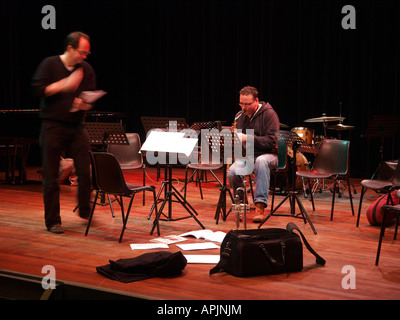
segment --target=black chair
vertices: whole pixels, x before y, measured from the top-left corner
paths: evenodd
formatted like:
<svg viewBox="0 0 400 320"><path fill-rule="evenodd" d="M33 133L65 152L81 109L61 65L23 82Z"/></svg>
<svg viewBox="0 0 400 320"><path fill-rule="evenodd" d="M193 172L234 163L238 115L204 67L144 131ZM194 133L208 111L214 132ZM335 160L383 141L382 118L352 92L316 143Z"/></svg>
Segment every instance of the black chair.
<svg viewBox="0 0 400 320"><path fill-rule="evenodd" d="M129 170L142 169L143 173L143 186L147 185L146 184L146 167L143 160L143 155L139 152L141 148L141 143L140 136L136 133L126 133L126 135L130 144L129 145L109 144L107 147L107 152L113 154L118 161L122 170ZM143 193L143 205L145 205L145 193Z"/></svg>
<svg viewBox="0 0 400 320"><path fill-rule="evenodd" d="M367 190L370 189L380 193L388 193L387 201L387 205L393 204L393 200L391 196L391 192L397 189L400 189L400 158L397 165L393 176L388 180L378 180L370 179L362 180L361 183L362 188L361 192L359 205L358 214L356 225L358 228L359 223L362 205L363 197Z"/></svg>
<svg viewBox="0 0 400 320"><path fill-rule="evenodd" d="M386 225L386 217L389 212L394 213L395 215L396 220L395 224L394 241L395 239L396 241L399 222L400 214L400 204L396 205L387 205L382 207L383 211L383 215L382 220L380 235L379 239L375 265L378 266L381 248L383 238L385 233ZM400 199L400 190L396 190L396 197Z"/></svg>
<svg viewBox="0 0 400 320"><path fill-rule="evenodd" d="M140 192L149 191L153 193L154 202L156 211L157 211L155 188L154 186L140 186L132 185L126 182L122 172L122 170L116 158L112 154L99 152L91 152L92 174L92 184L96 192L93 206L89 218L85 234L85 237L87 235L89 230L95 208L98 203L99 195L104 194L110 194L116 196L120 205L121 209L123 225L119 240L121 243L135 195ZM128 207L125 213L124 209L123 197L130 198ZM157 221L157 230L159 235L159 227Z"/></svg>
<svg viewBox="0 0 400 320"><path fill-rule="evenodd" d="M333 219L334 205L335 201L337 182L340 180L346 180L347 182L348 189L352 213L354 216L354 210L350 185L350 181L349 177L350 173L349 156L349 151L350 143L349 141L329 139L326 139L321 142L319 152L316 156L312 169L309 171L297 171L296 175L300 177L307 178L309 183L309 189L312 190L311 183L312 179L334 179L331 213L330 221L334 220ZM315 210L313 194L310 192L313 210Z"/></svg>

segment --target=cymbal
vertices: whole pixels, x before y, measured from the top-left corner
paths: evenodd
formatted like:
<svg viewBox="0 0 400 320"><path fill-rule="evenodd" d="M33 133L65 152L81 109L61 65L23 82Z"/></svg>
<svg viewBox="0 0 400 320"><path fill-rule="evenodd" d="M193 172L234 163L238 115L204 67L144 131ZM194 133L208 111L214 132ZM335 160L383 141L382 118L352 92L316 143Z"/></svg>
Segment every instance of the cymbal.
<svg viewBox="0 0 400 320"><path fill-rule="evenodd" d="M285 124L281 123L280 124L280 128L289 128L289 126Z"/></svg>
<svg viewBox="0 0 400 320"><path fill-rule="evenodd" d="M304 122L324 122L337 121L341 121L345 119L344 117L330 116L323 116L323 117L307 119L308 120L304 120Z"/></svg>
<svg viewBox="0 0 400 320"><path fill-rule="evenodd" d="M329 129L340 131L347 130L351 130L355 128L355 126L346 125L342 124L339 123L339 124L334 125L326 127Z"/></svg>

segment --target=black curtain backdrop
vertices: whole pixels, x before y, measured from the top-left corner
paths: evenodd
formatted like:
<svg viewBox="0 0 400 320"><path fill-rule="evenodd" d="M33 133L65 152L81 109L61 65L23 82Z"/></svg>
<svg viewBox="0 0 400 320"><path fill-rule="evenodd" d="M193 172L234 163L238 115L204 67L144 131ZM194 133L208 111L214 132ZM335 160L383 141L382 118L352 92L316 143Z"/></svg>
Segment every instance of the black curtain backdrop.
<svg viewBox="0 0 400 320"><path fill-rule="evenodd" d="M341 138L351 140L352 177L370 178L379 163L379 139L367 139L362 136L374 114L399 114L400 66L400 1L380 0L343 1L339 0L161 0L123 1L119 0L43 1L1 0L2 54L0 109L37 109L40 102L30 94L30 80L40 61L47 56L61 54L63 40L69 32L78 30L88 33L92 40L92 54L88 59L97 73L98 87L109 93L96 104L96 110L122 112L127 115L127 130L145 135L139 116L162 116L186 118L187 122L221 120L230 126L238 109L238 92L244 85L253 85L259 89L260 99L271 103L278 113L281 122L291 127L308 127L323 135L323 123L304 123L306 119L320 117L324 113L329 116L345 116L344 124L356 126L354 130L343 132ZM56 8L56 30L42 29L42 6L50 4ZM356 10L356 30L342 29L342 7L351 4ZM384 156L386 160L400 157L398 134L393 138L385 139ZM328 130L328 136L337 137L336 131Z"/></svg>

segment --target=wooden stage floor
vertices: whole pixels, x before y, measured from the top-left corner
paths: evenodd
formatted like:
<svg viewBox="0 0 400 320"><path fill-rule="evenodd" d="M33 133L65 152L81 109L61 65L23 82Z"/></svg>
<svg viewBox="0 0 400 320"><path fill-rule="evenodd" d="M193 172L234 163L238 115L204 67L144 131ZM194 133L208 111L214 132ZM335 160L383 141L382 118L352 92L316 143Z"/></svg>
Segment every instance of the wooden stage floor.
<svg viewBox="0 0 400 320"><path fill-rule="evenodd" d="M214 266L209 264L188 264L180 276L165 278L154 278L125 284L105 278L96 272L96 267L105 265L111 260L135 257L153 250L131 250L130 243L147 243L158 235L149 235L153 221L147 219L152 202L150 194L146 194L146 205L142 206L141 195L137 196L122 243L117 243L122 225L118 204L114 203L116 217L112 218L109 206L97 207L89 234L84 236L86 222L73 212L77 187L62 185L61 202L63 225L66 230L64 234L53 234L45 230L41 186L35 167L28 170L28 183L21 185L10 185L3 182L0 186L0 270L17 275L43 278L42 268L47 265L55 266L57 280L65 284L100 292L107 292L120 297L155 300L349 300L400 300L400 240L393 240L394 227L388 228L383 243L379 267L374 266L380 228L369 225L365 213L367 206L379 196L368 191L364 204L359 228L356 227L356 215L352 216L347 192L336 203L334 217L330 222L331 193L327 191L315 195L316 212L311 210L311 202L300 195L301 199L317 231L316 236L312 231L309 224L304 224L302 220L288 217L272 217L262 227L285 227L288 222L295 222L303 232L312 246L327 262L325 267L315 267L315 259L304 246L304 270L297 273L241 278L222 273L209 276L209 270ZM198 218L207 229L227 232L235 227L234 215L230 215L226 221L215 222L214 217L220 191L213 182L203 185L204 200L200 198L198 187L191 183L188 189L188 200L198 213ZM193 218L178 221L160 222L161 235L177 235L200 228ZM348 275L345 266L353 266L355 273L355 288L347 289L343 287ZM158 191L162 182L156 182L156 172L154 168L147 168L147 183L155 185ZM175 184L180 191L184 180L184 170L178 168L173 171ZM141 172L126 172L126 181L140 184ZM357 215L360 188L359 181L352 180L358 192L354 197L354 206ZM175 219L185 213L181 206L174 203L172 215ZM202 251L182 252L186 254L219 254L218 248ZM285 202L278 212L289 213L289 203ZM181 250L173 243L165 250L173 252ZM186 243L202 242L191 237ZM256 228L256 224L249 222L247 228ZM279 203L282 197L278 196L275 203ZM251 210L249 218L253 215Z"/></svg>

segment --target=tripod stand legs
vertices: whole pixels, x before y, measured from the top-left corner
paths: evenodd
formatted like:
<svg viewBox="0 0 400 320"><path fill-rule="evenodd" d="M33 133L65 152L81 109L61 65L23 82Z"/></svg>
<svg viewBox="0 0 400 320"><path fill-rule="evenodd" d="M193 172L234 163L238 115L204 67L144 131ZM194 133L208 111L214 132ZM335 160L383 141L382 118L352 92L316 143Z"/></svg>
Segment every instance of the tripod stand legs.
<svg viewBox="0 0 400 320"><path fill-rule="evenodd" d="M274 209L258 226L259 229L270 217L274 215L277 216L285 216L297 218L302 218L304 221L304 223L309 223L315 235L317 233L303 205L299 199L298 198L296 193L294 192L290 192ZM285 201L288 200L290 201L291 212L290 215L274 214ZM296 216L295 209L296 202L299 207L301 216L300 217L298 213Z"/></svg>
<svg viewBox="0 0 400 320"><path fill-rule="evenodd" d="M166 188L168 184L168 191L166 191L165 196L163 200L159 210L156 210L156 215L155 219L153 223L153 227L150 233L152 235L156 226L158 229L159 223L160 218L162 214L165 216L163 212L165 206L168 202L168 216L166 216L166 221L175 221L189 218L193 218L199 225L202 229L206 229L197 218L197 213L194 209L184 198L172 184L168 181L164 181L162 186L159 191L155 204L159 201L159 197L161 194L163 189L167 189ZM187 216L175 219L172 218L172 202L174 201L180 203L189 214L189 216ZM153 207L150 213L149 219L152 213ZM172 197L175 197L176 200L173 200ZM159 235L159 228L158 232Z"/></svg>

